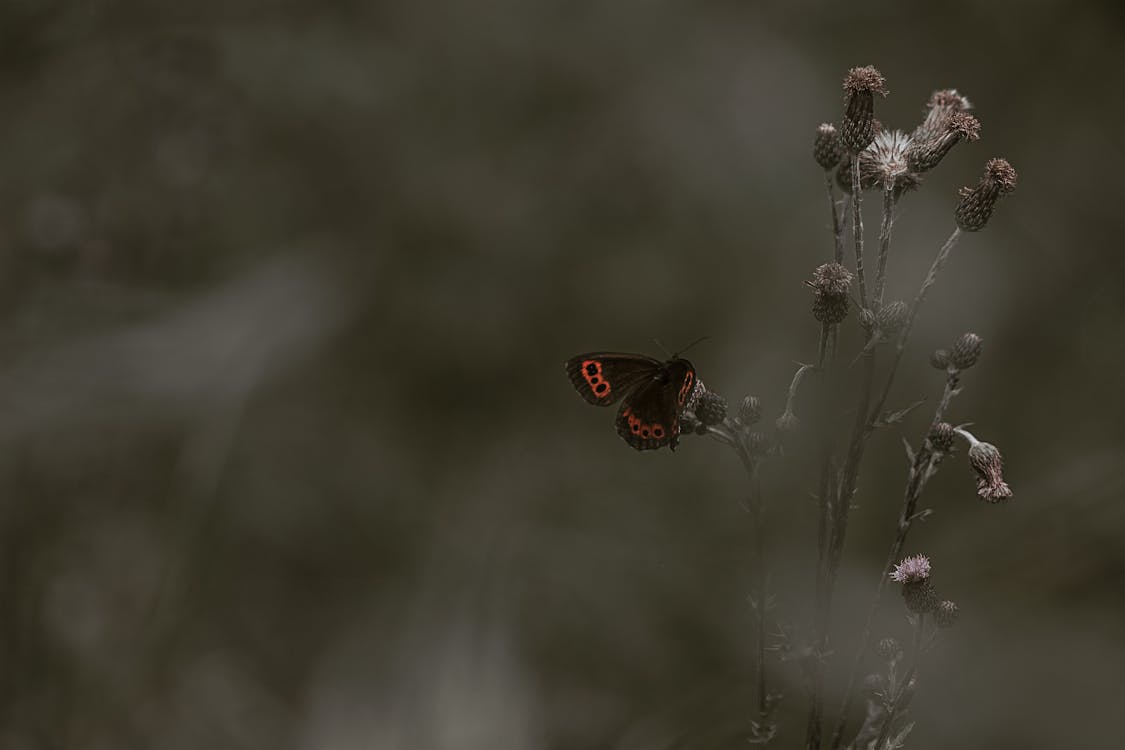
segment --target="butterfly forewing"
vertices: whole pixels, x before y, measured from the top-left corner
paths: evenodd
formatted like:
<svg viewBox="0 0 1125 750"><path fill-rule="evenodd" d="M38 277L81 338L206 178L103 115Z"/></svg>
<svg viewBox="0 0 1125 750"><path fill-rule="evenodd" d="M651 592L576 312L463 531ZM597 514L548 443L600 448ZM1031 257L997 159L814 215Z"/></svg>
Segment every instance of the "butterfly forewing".
<svg viewBox="0 0 1125 750"><path fill-rule="evenodd" d="M664 366L660 361L640 354L595 352L576 356L567 361L566 368L571 382L580 395L589 403L601 406L608 406L615 403L636 387L657 377Z"/></svg>

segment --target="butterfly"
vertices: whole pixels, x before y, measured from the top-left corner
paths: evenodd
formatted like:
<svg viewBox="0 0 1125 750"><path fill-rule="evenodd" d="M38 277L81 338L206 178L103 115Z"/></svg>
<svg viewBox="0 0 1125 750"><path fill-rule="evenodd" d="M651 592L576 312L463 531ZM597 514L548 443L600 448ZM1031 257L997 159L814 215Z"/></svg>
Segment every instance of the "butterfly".
<svg viewBox="0 0 1125 750"><path fill-rule="evenodd" d="M600 406L608 406L622 400L615 421L616 431L629 445L638 450L657 449L669 444L674 451L680 430L679 415L691 398L697 379L695 368L688 360L675 356L664 362L641 354L594 352L575 356L566 362L567 373L576 390L589 403Z"/></svg>

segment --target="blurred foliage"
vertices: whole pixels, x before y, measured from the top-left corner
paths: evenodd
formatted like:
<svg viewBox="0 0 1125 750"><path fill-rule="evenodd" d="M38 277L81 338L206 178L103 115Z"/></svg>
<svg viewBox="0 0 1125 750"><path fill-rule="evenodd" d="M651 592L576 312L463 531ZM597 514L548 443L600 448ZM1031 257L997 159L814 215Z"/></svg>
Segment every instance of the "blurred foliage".
<svg viewBox="0 0 1125 750"><path fill-rule="evenodd" d="M776 417L793 364L814 357L816 329L802 281L831 251L822 178L810 155L815 125L838 116L842 75L852 64L878 64L892 89L878 116L893 127L913 127L932 89L956 86L976 103L983 140L960 147L900 210L891 273L892 296L908 296L950 227L957 186L973 183L987 157L1006 156L1020 172L1020 185L983 232L964 239L920 324L892 407L940 394L927 353L974 329L987 347L950 416L1004 449L1016 501L1000 508L978 502L967 466L950 461L925 498L937 512L912 537L909 551L930 554L943 591L961 604L962 619L920 671L912 747L1052 748L1115 745L1122 700L1125 546L1120 330L1125 321L1119 229L1122 13L1120 5L1049 2L841 3L499 0L471 3L160 2L21 0L0 5L0 333L4 356L0 515L0 748L240 747L360 748L708 748L741 746L751 717L749 554L739 466L714 444L688 440L677 453L634 454L613 433L610 413L587 408L570 390L560 363L585 349L649 350L711 336L691 354L704 380L734 403L752 391ZM839 595L837 649L845 655L885 554L906 470L897 433L875 438L859 492ZM815 535L806 454L799 446L766 479L779 610L805 623ZM798 675L775 664L770 678L784 687L783 732L799 736L805 707ZM889 606L880 632L905 634L901 612ZM927 420L922 408L901 427L914 438Z"/></svg>

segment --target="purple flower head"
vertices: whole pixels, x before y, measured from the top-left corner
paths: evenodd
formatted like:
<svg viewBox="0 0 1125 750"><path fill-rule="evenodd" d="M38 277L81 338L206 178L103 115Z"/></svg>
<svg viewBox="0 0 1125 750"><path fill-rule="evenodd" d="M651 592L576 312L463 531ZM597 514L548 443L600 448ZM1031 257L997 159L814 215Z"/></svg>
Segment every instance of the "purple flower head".
<svg viewBox="0 0 1125 750"><path fill-rule="evenodd" d="M925 555L915 555L904 559L896 565L894 570L891 574L892 579L896 582L905 584L925 581L930 577L930 560Z"/></svg>

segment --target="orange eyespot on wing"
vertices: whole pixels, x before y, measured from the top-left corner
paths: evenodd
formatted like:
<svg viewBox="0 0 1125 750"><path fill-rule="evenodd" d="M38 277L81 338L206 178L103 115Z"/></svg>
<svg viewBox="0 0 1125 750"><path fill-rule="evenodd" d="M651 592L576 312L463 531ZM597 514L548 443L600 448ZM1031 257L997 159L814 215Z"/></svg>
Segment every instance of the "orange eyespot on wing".
<svg viewBox="0 0 1125 750"><path fill-rule="evenodd" d="M691 394L695 381L694 370L688 369L685 374L684 380L679 390L677 398L679 406L682 408Z"/></svg>
<svg viewBox="0 0 1125 750"><path fill-rule="evenodd" d="M619 413L617 421L617 429L620 436L630 445L639 450L657 449L671 442L679 433L678 419L669 426L664 424L659 421L647 419L637 414L629 405L625 403Z"/></svg>
<svg viewBox="0 0 1125 750"><path fill-rule="evenodd" d="M612 386L605 378L603 374L603 367L601 361L590 359L581 361L581 373L590 389L597 398L602 399L608 399L612 391Z"/></svg>

